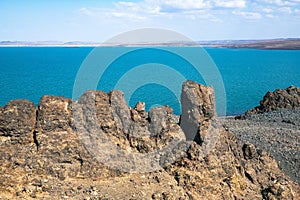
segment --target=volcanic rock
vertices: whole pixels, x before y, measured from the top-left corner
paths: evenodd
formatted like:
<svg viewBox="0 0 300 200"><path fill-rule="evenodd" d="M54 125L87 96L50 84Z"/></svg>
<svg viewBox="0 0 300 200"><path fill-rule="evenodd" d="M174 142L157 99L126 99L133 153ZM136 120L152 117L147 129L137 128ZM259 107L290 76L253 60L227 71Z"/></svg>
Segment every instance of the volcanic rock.
<svg viewBox="0 0 300 200"><path fill-rule="evenodd" d="M299 199L299 186L293 182L279 170L276 162L264 151L248 143L240 146L235 135L219 126L215 109L213 88L200 85L194 82L189 81L184 83L181 100L183 113L180 117L180 123L170 107L166 106L151 109L148 114L144 109L144 105L140 103L134 108L130 108L125 102L122 91L114 91L107 93L100 91L88 91L77 101L61 97L42 96L36 113L33 103L23 100L18 100L0 109L0 198L5 199L121 199ZM14 138L21 136L29 139L27 143L15 142Z"/></svg>
<svg viewBox="0 0 300 200"><path fill-rule="evenodd" d="M7 105L0 109L0 136L8 137L11 139L20 143L29 142L33 142L33 131L35 127L36 121L36 110L35 105L31 102L27 100L14 100L7 103Z"/></svg>
<svg viewBox="0 0 300 200"><path fill-rule="evenodd" d="M246 115L254 114L258 114L266 112L268 112L281 109L293 109L300 108L300 88L298 88L294 86L291 86L285 89L278 89L273 92L267 92L266 94L260 102L260 105L251 110L247 111Z"/></svg>

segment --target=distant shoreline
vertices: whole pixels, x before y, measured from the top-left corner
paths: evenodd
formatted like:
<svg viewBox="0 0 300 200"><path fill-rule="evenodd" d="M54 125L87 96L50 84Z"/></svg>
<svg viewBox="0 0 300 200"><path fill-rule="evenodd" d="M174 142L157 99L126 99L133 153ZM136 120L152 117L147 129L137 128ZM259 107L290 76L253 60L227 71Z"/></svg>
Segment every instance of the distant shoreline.
<svg viewBox="0 0 300 200"><path fill-rule="evenodd" d="M259 40L222 40L208 41L186 42L160 42L154 43L156 42L150 43L145 42L133 43L108 43L86 42L40 42L6 41L0 41L0 47L67 47L71 48L84 47L147 47L151 46L158 47L195 47L220 48L247 49L254 49L277 50L300 50L300 38L293 38L291 39L281 39Z"/></svg>

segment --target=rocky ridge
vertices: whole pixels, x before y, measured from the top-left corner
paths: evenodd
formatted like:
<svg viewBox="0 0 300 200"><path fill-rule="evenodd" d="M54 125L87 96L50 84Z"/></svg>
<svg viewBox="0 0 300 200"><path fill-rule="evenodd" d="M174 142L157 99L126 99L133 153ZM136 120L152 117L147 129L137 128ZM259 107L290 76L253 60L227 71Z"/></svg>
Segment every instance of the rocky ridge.
<svg viewBox="0 0 300 200"><path fill-rule="evenodd" d="M290 180L278 167L276 162L264 151L249 143L239 144L236 136L220 126L216 116L213 89L187 80L183 85L181 101L182 105L182 116L177 116L173 114L172 108L165 106L152 109L147 113L143 102L138 103L135 108L130 108L126 103L121 91L112 91L108 93L100 91L88 91L77 101L62 97L42 96L37 109L31 101L23 100L15 100L0 108L0 199L156 199L299 199L300 195L299 186Z"/></svg>
<svg viewBox="0 0 300 200"><path fill-rule="evenodd" d="M269 112L280 109L291 109L300 108L300 88L298 88L294 86L291 86L285 89L278 89L273 92L267 92L266 94L260 102L260 105L254 108L255 109L248 110L245 114L245 115L258 114Z"/></svg>

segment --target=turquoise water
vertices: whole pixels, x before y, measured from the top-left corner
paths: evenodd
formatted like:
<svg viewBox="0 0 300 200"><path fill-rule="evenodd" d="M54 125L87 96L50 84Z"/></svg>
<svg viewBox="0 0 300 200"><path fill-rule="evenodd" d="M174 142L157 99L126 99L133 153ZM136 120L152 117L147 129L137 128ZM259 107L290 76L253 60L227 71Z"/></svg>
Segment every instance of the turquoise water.
<svg viewBox="0 0 300 200"><path fill-rule="evenodd" d="M72 97L73 88L77 73L83 61L93 48L87 47L74 48L58 47L6 47L0 49L0 106L4 105L10 100L23 98L31 100L37 104L41 96L46 94L49 95ZM267 91L272 91L278 88L285 88L291 85L300 86L300 51L292 50L264 50L242 49L220 49L206 48L208 53L214 61L219 70L223 80L226 92L227 115L239 114L257 105L259 101ZM164 64L173 67L182 67L187 78L203 83L203 79L195 75L196 73L189 67L189 63L183 60L179 62L172 59L166 54L162 54L149 50L142 54L129 56L115 63L118 67L111 67L100 80L97 88L102 90L109 91L122 76L122 73L131 66L150 62L149 55L159 58ZM149 108L154 105L162 105L166 104L170 105L175 109L175 113L180 113L180 107L175 95L170 92L169 88L155 83L150 83L140 87L134 92L128 102L132 107L138 100L145 101ZM110 48L104 47L109 52L117 50L119 48ZM147 79L147 74L138 78ZM168 74L162 74L162 77L169 78Z"/></svg>

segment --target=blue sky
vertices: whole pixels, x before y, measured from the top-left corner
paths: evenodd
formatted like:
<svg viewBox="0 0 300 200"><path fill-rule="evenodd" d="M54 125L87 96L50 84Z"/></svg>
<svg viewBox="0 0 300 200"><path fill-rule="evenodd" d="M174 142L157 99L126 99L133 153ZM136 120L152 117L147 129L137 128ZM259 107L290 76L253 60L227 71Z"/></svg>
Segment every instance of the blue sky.
<svg viewBox="0 0 300 200"><path fill-rule="evenodd" d="M288 37L300 37L300 0L193 0L90 0L68 0L62 1L54 0L50 1L36 0L0 0L0 40L45 41L96 41L101 42L123 32L141 28L158 28L169 29L183 34L195 40L251 39L277 38Z"/></svg>

